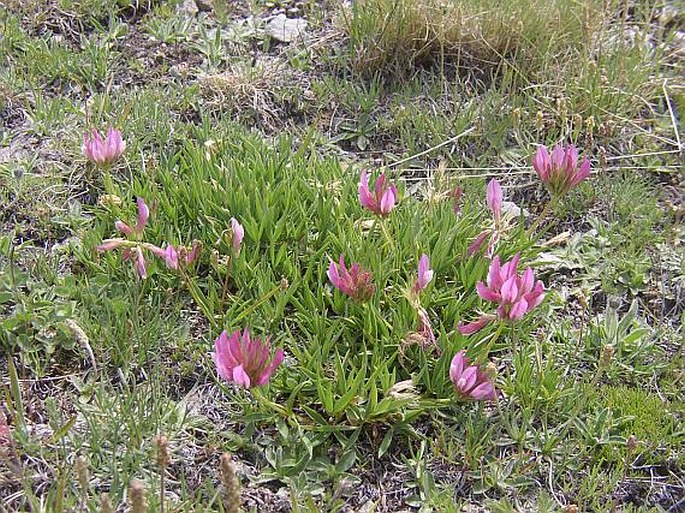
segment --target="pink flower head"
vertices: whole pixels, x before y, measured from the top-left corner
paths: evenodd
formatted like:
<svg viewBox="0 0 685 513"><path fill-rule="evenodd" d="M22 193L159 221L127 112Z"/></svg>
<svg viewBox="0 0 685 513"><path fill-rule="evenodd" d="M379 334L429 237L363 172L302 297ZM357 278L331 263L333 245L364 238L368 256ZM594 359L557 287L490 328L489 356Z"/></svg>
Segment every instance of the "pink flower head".
<svg viewBox="0 0 685 513"><path fill-rule="evenodd" d="M277 349L273 358L270 363L270 343L268 339L263 341L258 338L251 338L246 327L242 334L238 329L229 337L224 330L215 341L215 351L213 355L219 375L224 379L248 389L255 386L262 386L268 382L273 372L284 359L284 353L282 349Z"/></svg>
<svg viewBox="0 0 685 513"><path fill-rule="evenodd" d="M122 261L131 260L138 275L144 280L147 276L146 263L144 257L142 246L135 242L131 242L121 238L115 238L113 239L105 239L100 245L96 246L96 250L102 252L111 251L123 246L124 246L122 253ZM143 246L148 247L149 245L143 244Z"/></svg>
<svg viewBox="0 0 685 513"><path fill-rule="evenodd" d="M338 265L333 261L330 263L327 275L332 284L342 292L356 300L362 302L371 298L375 291L375 286L371 283L372 277L370 272L362 268L359 263L354 263L349 270L345 265L343 256L341 254Z"/></svg>
<svg viewBox="0 0 685 513"><path fill-rule="evenodd" d="M493 213L496 223L499 223L503 198L501 186L497 180L493 178L490 181L487 186L486 198L488 206Z"/></svg>
<svg viewBox="0 0 685 513"><path fill-rule="evenodd" d="M191 250L184 246L175 247L169 243L164 249L151 245L146 245L155 255L164 260L168 268L174 270L178 270L180 266L186 267L194 262L198 257L201 250L201 243L198 241L194 241Z"/></svg>
<svg viewBox="0 0 685 513"><path fill-rule="evenodd" d="M234 218L230 218L231 228L231 234L232 232L231 241L232 247L234 252L238 253L240 249L244 236L244 227Z"/></svg>
<svg viewBox="0 0 685 513"><path fill-rule="evenodd" d="M469 360L466 356L464 350L460 350L453 358L450 367L450 378L454 385L458 394L464 399L481 400L495 400L497 395L493 384L490 379L490 377L477 366L469 364Z"/></svg>
<svg viewBox="0 0 685 513"><path fill-rule="evenodd" d="M545 296L543 283L535 278L531 268L527 268L522 275L518 274L516 269L521 255L517 254L511 261L501 265L499 256L495 257L491 263L487 280L487 285L479 281L476 286L478 295L485 300L498 303L497 317L502 320L518 320L541 303ZM495 318L494 316L483 316L478 320L469 324L459 326L460 333L468 335L481 329Z"/></svg>
<svg viewBox="0 0 685 513"><path fill-rule="evenodd" d="M387 184L385 174L381 173L375 184L375 190L373 195L369 188L369 174L364 170L361 175L358 192L361 205L376 214L383 217L388 215L395 206L398 200L398 194L395 184Z"/></svg>
<svg viewBox="0 0 685 513"><path fill-rule="evenodd" d="M115 222L115 228L121 232L128 236L141 236L148 222L150 211L143 198L139 196L136 200L137 206L137 219L136 226L132 228L124 222L119 220Z"/></svg>
<svg viewBox="0 0 685 513"><path fill-rule="evenodd" d="M108 165L115 161L125 150L126 144L123 139L120 131L110 127L104 140L98 131L94 129L90 135L85 134L82 149L83 154L90 160L98 165Z"/></svg>
<svg viewBox="0 0 685 513"><path fill-rule="evenodd" d="M138 214L136 224L133 228L126 223L119 220L115 222L115 228L128 237L133 237L134 241L128 241L122 238L107 239L95 248L99 251L110 251L116 249L121 246L125 246L122 255L122 260L131 260L133 263L139 276L143 279L147 277L146 265L143 253L143 248L150 250L157 254L155 250L164 251L149 244L138 242L147 224L150 212L148 207L142 197L138 197L136 201Z"/></svg>
<svg viewBox="0 0 685 513"><path fill-rule="evenodd" d="M422 254L419 260L418 269L418 277L413 289L414 293L417 294L426 288L431 281L433 277L434 271L430 267L430 263L429 258L426 254Z"/></svg>
<svg viewBox="0 0 685 513"><path fill-rule="evenodd" d="M539 146L533 159L533 166L538 175L552 195L559 196L564 194L577 185L590 175L590 161L584 156L582 162L578 165L579 158L577 149L572 144L565 147L557 144L550 155L547 148L543 145Z"/></svg>
<svg viewBox="0 0 685 513"><path fill-rule="evenodd" d="M152 250L156 255L164 260L168 268L176 271L179 267L179 254L172 244L168 244L165 249L153 248Z"/></svg>

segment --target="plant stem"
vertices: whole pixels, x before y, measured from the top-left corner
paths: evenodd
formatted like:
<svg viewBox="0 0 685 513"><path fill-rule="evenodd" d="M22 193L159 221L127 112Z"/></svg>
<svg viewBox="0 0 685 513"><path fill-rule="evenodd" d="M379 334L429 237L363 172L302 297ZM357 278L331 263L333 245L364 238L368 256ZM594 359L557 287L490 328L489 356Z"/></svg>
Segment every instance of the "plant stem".
<svg viewBox="0 0 685 513"><path fill-rule="evenodd" d="M165 513L165 470L163 466L160 469L160 510L159 508L160 513Z"/></svg>
<svg viewBox="0 0 685 513"><path fill-rule="evenodd" d="M393 238L391 236L388 230L386 223L386 219L381 219L379 225L380 223L381 230L388 244L394 252L395 248L395 242Z"/></svg>
<svg viewBox="0 0 685 513"><path fill-rule="evenodd" d="M213 328L217 328L217 323L213 313L210 309L205 298L200 297L203 295L197 284L193 282L183 268L181 272L183 279L194 301L207 319L212 327Z"/></svg>
<svg viewBox="0 0 685 513"><path fill-rule="evenodd" d="M250 314L256 309L276 294L278 291L283 289L283 285L280 284L275 287L266 293L249 307L242 311L239 315L234 318L234 323L244 318Z"/></svg>
<svg viewBox="0 0 685 513"><path fill-rule="evenodd" d="M222 289L220 305L220 311L224 312L225 301L228 289L228 287L231 271L233 260L235 255L233 251L231 251L231 254L227 256L226 263L226 272L222 286Z"/></svg>
<svg viewBox="0 0 685 513"><path fill-rule="evenodd" d="M531 237L544 219L545 219L554 205L556 205L556 200L553 196L547 203L540 214L529 228L526 233L528 237Z"/></svg>

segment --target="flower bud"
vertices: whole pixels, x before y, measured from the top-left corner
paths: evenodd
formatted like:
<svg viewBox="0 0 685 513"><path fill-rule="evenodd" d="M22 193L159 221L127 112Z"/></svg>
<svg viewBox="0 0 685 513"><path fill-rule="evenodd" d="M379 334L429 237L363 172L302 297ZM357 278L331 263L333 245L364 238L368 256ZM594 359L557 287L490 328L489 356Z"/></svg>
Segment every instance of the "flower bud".
<svg viewBox="0 0 685 513"><path fill-rule="evenodd" d="M638 441L635 435L630 435L626 442L626 445L629 452L633 452L638 446Z"/></svg>
<svg viewBox="0 0 685 513"><path fill-rule="evenodd" d="M599 361L601 367L606 367L610 364L615 351L615 347L611 344L607 344L607 345L603 347L601 352L600 359L600 363Z"/></svg>
<svg viewBox="0 0 685 513"><path fill-rule="evenodd" d="M607 161L607 154L605 146L601 146L598 151L598 156L599 164L601 169L606 170L608 162Z"/></svg>
<svg viewBox="0 0 685 513"><path fill-rule="evenodd" d="M521 120L521 110L519 106L512 111L513 121L513 125L514 129L519 129Z"/></svg>

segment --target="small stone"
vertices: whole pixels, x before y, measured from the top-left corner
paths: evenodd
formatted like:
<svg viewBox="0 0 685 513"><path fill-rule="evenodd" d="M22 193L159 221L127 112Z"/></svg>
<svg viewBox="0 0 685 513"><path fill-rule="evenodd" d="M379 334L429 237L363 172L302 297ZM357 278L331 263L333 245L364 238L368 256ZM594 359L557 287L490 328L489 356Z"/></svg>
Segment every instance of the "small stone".
<svg viewBox="0 0 685 513"><path fill-rule="evenodd" d="M282 42L289 43L301 38L306 30L308 22L301 18L294 18L290 19L285 16L285 14L280 14L267 23L266 34L276 40Z"/></svg>
<svg viewBox="0 0 685 513"><path fill-rule="evenodd" d="M530 214L526 209L522 209L517 205L513 202L507 201L502 201L502 211L504 214L513 218L517 218L521 216L522 212L525 218L529 218Z"/></svg>
<svg viewBox="0 0 685 513"><path fill-rule="evenodd" d="M199 11L198 7L195 0L184 0L180 7L180 10L185 13L192 16L196 15Z"/></svg>

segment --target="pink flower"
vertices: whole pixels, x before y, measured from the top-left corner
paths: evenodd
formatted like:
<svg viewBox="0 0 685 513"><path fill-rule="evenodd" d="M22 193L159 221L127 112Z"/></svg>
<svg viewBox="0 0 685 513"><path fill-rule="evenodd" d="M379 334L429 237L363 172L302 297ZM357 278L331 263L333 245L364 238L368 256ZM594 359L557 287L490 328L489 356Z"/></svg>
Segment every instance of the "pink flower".
<svg viewBox="0 0 685 513"><path fill-rule="evenodd" d="M499 256L495 257L490 266L486 285L480 281L476 286L478 295L485 300L498 303L497 313L496 317L502 320L516 320L521 318L527 313L539 305L544 298L544 284L540 281L535 279L532 269L527 268L523 275L519 275L516 269L521 255L518 254L510 261L501 266ZM482 317L476 321L469 324L458 326L460 333L467 335L474 333L496 318L490 315Z"/></svg>
<svg viewBox="0 0 685 513"><path fill-rule="evenodd" d="M177 270L179 266L179 256L178 252L172 244L168 244L165 249L155 247L151 248L154 254L164 260L168 268L173 270Z"/></svg>
<svg viewBox="0 0 685 513"><path fill-rule="evenodd" d="M464 399L483 400L494 400L497 396L494 386L488 375L475 365L469 365L469 359L466 357L464 349L455 355L451 362L449 374L458 394Z"/></svg>
<svg viewBox="0 0 685 513"><path fill-rule="evenodd" d="M277 349L271 362L269 364L270 352L270 343L268 339L263 341L257 338L251 338L246 327L242 334L238 329L229 337L224 330L215 341L215 351L213 355L219 375L224 379L248 389L255 386L262 386L268 382L273 372L284 359L284 353L282 349Z"/></svg>
<svg viewBox="0 0 685 513"><path fill-rule="evenodd" d="M543 145L540 145L533 159L533 166L538 175L552 195L559 196L564 194L577 185L590 175L590 162L585 156L578 167L578 152L574 145L570 145L563 147L557 144L550 155L547 148Z"/></svg>
<svg viewBox="0 0 685 513"><path fill-rule="evenodd" d="M388 185L383 172L376 181L374 194L372 194L369 188L369 174L364 170L361 175L358 192L361 205L378 215L383 217L388 215L397 203L398 197L396 186L393 184Z"/></svg>
<svg viewBox="0 0 685 513"><path fill-rule="evenodd" d="M137 272L141 279L145 279L147 277L146 264L142 250L140 246L136 246L134 252L135 250L135 258L136 256L135 267Z"/></svg>
<svg viewBox="0 0 685 513"><path fill-rule="evenodd" d="M497 180L493 178L488 184L487 187L486 198L488 206L493 213L496 224L499 223L503 198L501 186Z"/></svg>
<svg viewBox="0 0 685 513"><path fill-rule="evenodd" d="M94 129L90 135L85 134L82 149L83 154L90 160L98 165L108 165L115 161L125 150L126 144L123 139L120 131L110 127L104 140L98 131Z"/></svg>
<svg viewBox="0 0 685 513"><path fill-rule="evenodd" d="M458 327L459 332L463 335L467 336L477 332L482 329L497 318L495 315L483 315L476 320L470 323L464 324L460 324Z"/></svg>
<svg viewBox="0 0 685 513"><path fill-rule="evenodd" d="M148 222L150 211L143 198L139 196L136 200L138 213L137 218L136 226L132 228L124 222L119 220L115 222L115 228L121 232L128 236L141 236Z"/></svg>
<svg viewBox="0 0 685 513"><path fill-rule="evenodd" d="M478 235L467 249L467 255L471 256L477 253L481 250L485 240L489 238L485 254L489 258L491 257L494 251L494 247L499 239L499 235L496 230L488 229L490 230L485 230Z"/></svg>
<svg viewBox="0 0 685 513"><path fill-rule="evenodd" d="M413 289L413 293L418 294L426 288L431 281L433 277L434 271L430 267L429 257L425 254L422 254L419 260L418 269L418 277Z"/></svg>
<svg viewBox="0 0 685 513"><path fill-rule="evenodd" d="M134 241L130 241L122 238L105 239L96 249L101 252L114 250L125 245L122 255L122 260L131 260L139 276L144 279L147 277L146 264L142 248L154 250L154 246ZM145 228L149 218L149 209L142 197L137 197L137 207L138 211L137 222L134 228L120 220L115 222L115 228L127 236L135 239L139 239Z"/></svg>
<svg viewBox="0 0 685 513"><path fill-rule="evenodd" d="M244 236L244 227L234 218L230 218L231 227L231 231L232 235L231 240L232 247L234 252L238 253L240 249Z"/></svg>
<svg viewBox="0 0 685 513"><path fill-rule="evenodd" d="M180 266L187 266L193 263L197 258L201 249L201 243L198 241L194 241L191 251L186 246L179 246L176 249L173 245L168 244L165 249L150 245L147 246L155 255L164 260L168 268L174 270L178 270Z"/></svg>
<svg viewBox="0 0 685 513"><path fill-rule="evenodd" d="M96 250L101 252L110 251L114 250L127 243L126 239L118 238L112 239L105 239L100 245L96 246Z"/></svg>
<svg viewBox="0 0 685 513"><path fill-rule="evenodd" d="M199 240L194 240L191 247L189 252L186 247L182 247L182 253L185 260L185 264L189 265L198 259L202 249L202 244Z"/></svg>
<svg viewBox="0 0 685 513"><path fill-rule="evenodd" d="M332 284L342 292L356 300L362 302L371 298L375 291L375 287L371 282L372 278L370 272L362 268L359 263L354 263L349 270L346 268L342 254L337 265L333 260L330 264L327 275Z"/></svg>

